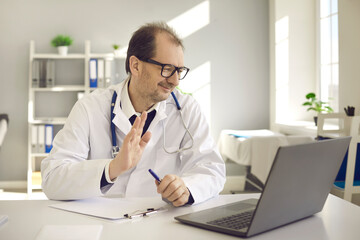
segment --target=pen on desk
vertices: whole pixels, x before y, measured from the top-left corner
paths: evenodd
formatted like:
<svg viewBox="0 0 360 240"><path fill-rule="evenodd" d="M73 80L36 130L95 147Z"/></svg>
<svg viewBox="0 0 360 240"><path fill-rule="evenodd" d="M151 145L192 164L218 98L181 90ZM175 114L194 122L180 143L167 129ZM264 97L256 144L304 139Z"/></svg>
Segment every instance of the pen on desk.
<svg viewBox="0 0 360 240"><path fill-rule="evenodd" d="M161 180L156 173L151 170L151 169L148 170L150 173L157 181L159 184L161 181Z"/></svg>

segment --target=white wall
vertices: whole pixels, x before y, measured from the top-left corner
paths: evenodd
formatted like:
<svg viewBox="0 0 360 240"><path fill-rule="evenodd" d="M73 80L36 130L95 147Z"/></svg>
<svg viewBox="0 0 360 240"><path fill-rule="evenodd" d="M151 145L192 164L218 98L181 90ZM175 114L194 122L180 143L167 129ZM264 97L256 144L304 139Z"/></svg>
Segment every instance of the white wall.
<svg viewBox="0 0 360 240"><path fill-rule="evenodd" d="M0 153L0 181L25 181L27 168L27 110L28 92L29 40L35 40L38 52L57 52L50 45L50 40L57 34L69 34L76 40L70 48L70 52L82 52L85 40L91 40L93 52L110 52L112 43L127 44L134 30L146 22L158 20L169 21L204 1L205 0L185 0L181 1L169 0L102 0L75 0L71 1L19 0L6 1L0 0L0 75L0 112L8 113L10 118L9 130ZM269 120L268 40L268 0L210 0L210 23L185 39L185 64L193 70L207 61L211 62L211 128L213 136L217 137L222 128L246 129L267 128Z"/></svg>
<svg viewBox="0 0 360 240"><path fill-rule="evenodd" d="M282 105L286 107L279 110L286 114L287 121L304 120L311 117L303 113L307 110L301 105L305 100L305 95L309 92L316 90L316 24L315 17L316 1L312 0L269 0L270 30L270 93L270 107L271 111L270 122L271 128L276 130L275 125L277 108ZM277 53L276 50L276 23L283 18L288 18L288 33L287 64L276 66ZM279 78L277 76L285 73L288 82L287 95L281 102L276 101L276 82Z"/></svg>
<svg viewBox="0 0 360 240"><path fill-rule="evenodd" d="M317 1L311 0L269 0L270 38L270 121L271 129L277 130L275 123L276 102L275 99L275 80L276 76L275 71L276 66L275 49L275 22L285 16L289 16L290 37L289 40L289 74L290 90L289 107L288 111L291 116L291 120L311 120L312 114L305 113L305 109L301 104L305 100L304 95L308 92L317 90L316 78L317 80L316 59L316 7ZM359 60L360 52L360 29L354 26L360 22L360 1L350 0L338 0L339 18L339 109L341 113L344 107L350 105L356 107L356 114L360 114L360 64Z"/></svg>
<svg viewBox="0 0 360 240"><path fill-rule="evenodd" d="M360 22L360 1L350 0L339 0L338 6L339 12L339 104L340 110L349 105L355 107L356 114L360 114L360 63L359 59L360 55L360 30L358 26Z"/></svg>

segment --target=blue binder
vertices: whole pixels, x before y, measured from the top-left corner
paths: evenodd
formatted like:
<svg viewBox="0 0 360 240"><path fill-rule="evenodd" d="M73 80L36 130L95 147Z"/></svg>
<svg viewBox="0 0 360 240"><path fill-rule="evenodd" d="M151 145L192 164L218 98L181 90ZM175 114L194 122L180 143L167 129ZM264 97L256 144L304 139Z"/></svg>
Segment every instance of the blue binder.
<svg viewBox="0 0 360 240"><path fill-rule="evenodd" d="M97 59L90 59L89 64L89 74L90 84L90 88L97 88Z"/></svg>
<svg viewBox="0 0 360 240"><path fill-rule="evenodd" d="M53 143L53 125L51 125L47 124L46 126L45 124L45 153L50 153L51 150L53 146L52 141Z"/></svg>

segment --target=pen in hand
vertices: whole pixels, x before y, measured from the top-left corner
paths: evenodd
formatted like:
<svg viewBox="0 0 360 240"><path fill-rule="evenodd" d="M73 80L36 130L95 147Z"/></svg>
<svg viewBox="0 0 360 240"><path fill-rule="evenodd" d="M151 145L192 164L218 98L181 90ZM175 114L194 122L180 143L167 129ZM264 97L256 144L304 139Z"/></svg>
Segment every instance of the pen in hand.
<svg viewBox="0 0 360 240"><path fill-rule="evenodd" d="M150 169L148 170L150 174L154 177L159 184L160 184L161 180L155 172L154 172ZM167 199L162 197L162 200L169 204L172 204L172 202L171 202Z"/></svg>
<svg viewBox="0 0 360 240"><path fill-rule="evenodd" d="M157 174L156 173L155 174L153 170L149 169L149 173L154 177L159 184L161 183L161 180ZM171 202L165 198L163 196L162 200L167 203L172 204L172 202Z"/></svg>
<svg viewBox="0 0 360 240"><path fill-rule="evenodd" d="M151 175L155 178L158 183L162 182L161 181L161 180L157 175L157 174L150 169L147 171L149 171Z"/></svg>

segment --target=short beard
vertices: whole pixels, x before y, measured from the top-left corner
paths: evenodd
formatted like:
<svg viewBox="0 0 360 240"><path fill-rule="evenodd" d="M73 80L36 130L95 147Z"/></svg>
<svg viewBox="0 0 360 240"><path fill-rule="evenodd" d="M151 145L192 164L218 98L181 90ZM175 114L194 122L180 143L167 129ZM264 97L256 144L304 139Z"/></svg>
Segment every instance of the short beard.
<svg viewBox="0 0 360 240"><path fill-rule="evenodd" d="M147 101L152 103L155 104L162 101L166 100L169 97L167 96L166 98L161 94L158 92L160 90L156 90L156 91L151 93L144 97L148 98L147 99ZM167 88L172 89L174 88L174 84L170 83L169 83L165 80L157 84L159 85ZM151 78L150 74L146 71L144 71L141 77L142 79L146 79L146 80Z"/></svg>

